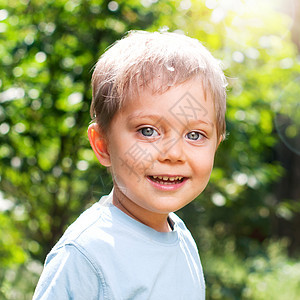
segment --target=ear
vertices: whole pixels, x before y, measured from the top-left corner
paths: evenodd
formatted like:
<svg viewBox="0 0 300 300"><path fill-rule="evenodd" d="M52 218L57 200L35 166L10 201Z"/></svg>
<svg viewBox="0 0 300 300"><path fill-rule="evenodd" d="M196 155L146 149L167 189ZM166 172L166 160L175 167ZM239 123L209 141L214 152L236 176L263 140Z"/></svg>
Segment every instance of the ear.
<svg viewBox="0 0 300 300"><path fill-rule="evenodd" d="M88 137L92 148L97 158L102 165L107 167L111 166L110 156L108 150L108 145L107 140L104 135L97 123L93 123L89 126L88 131Z"/></svg>
<svg viewBox="0 0 300 300"><path fill-rule="evenodd" d="M216 150L217 150L220 144L223 140L223 137L222 134L219 138L219 140L217 142Z"/></svg>

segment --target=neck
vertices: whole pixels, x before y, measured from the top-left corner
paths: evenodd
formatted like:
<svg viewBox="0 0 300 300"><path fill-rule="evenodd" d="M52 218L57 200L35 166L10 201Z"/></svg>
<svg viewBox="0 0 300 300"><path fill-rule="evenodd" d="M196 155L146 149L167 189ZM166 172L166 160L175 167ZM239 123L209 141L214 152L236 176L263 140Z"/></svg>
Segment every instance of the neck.
<svg viewBox="0 0 300 300"><path fill-rule="evenodd" d="M127 198L119 189L115 187L113 195L113 202L112 200L113 205L132 218L141 223L152 228L153 229L159 232L168 232L172 231L172 230L168 221L168 214L160 214L153 212L147 210L139 206L132 201Z"/></svg>

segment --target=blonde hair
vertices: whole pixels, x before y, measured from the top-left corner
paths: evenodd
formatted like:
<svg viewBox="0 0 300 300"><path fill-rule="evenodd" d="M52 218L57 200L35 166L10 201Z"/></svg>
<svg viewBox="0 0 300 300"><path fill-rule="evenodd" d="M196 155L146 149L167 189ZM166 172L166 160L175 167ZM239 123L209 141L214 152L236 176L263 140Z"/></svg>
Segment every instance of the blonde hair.
<svg viewBox="0 0 300 300"><path fill-rule="evenodd" d="M226 90L227 82L219 63L203 45L197 40L186 36L182 34L166 32L161 33L159 32L130 31L124 38L114 43L100 58L95 67L92 78L93 97L90 110L91 116L104 132L108 131L111 122L115 114L122 106L125 100L139 95L139 91L148 88L152 89L152 93L162 93L166 91L171 87L182 83L196 77L200 77L200 82L203 86L206 94L210 93L214 101L217 125L217 132L218 136L225 136L226 126L225 122L226 100Z"/></svg>

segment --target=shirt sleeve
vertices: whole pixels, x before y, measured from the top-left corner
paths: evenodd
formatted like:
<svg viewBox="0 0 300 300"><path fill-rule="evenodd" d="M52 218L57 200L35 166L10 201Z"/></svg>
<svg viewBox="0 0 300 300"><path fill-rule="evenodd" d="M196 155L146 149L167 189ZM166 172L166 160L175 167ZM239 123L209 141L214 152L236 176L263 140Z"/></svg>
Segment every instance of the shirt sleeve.
<svg viewBox="0 0 300 300"><path fill-rule="evenodd" d="M77 248L71 244L70 245L66 245L49 254L46 260L45 266L35 291L33 298L33 300L51 300L55 299L64 300L73 299L71 300L96 299L104 299L103 295L103 291L101 288L101 277L90 260Z"/></svg>

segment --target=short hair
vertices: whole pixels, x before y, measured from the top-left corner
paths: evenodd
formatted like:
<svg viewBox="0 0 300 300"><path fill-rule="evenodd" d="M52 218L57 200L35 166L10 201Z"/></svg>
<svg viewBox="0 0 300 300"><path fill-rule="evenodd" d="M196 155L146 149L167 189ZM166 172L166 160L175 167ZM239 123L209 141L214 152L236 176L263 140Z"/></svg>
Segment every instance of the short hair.
<svg viewBox="0 0 300 300"><path fill-rule="evenodd" d="M179 33L161 32L130 31L125 37L120 40L115 42L99 59L94 69L92 77L92 82L93 96L90 111L92 119L100 126L104 133L108 131L111 122L115 114L122 106L126 100L138 95L140 91L146 88L151 88L153 93L162 93L166 91L171 87L185 82L196 77L200 78L203 85L205 94L210 93L213 99L216 116L217 134L224 139L226 128L225 118L226 104L226 91L227 81L218 61L211 54L199 41Z"/></svg>

